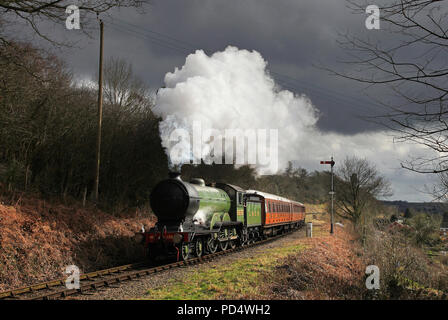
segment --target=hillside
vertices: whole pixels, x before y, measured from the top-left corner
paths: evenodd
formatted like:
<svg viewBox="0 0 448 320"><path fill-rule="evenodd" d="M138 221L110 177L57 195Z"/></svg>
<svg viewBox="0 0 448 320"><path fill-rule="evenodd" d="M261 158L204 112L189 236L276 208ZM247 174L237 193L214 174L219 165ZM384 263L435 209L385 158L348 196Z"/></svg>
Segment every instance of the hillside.
<svg viewBox="0 0 448 320"><path fill-rule="evenodd" d="M126 212L118 216L109 214L90 206L84 208L78 202L67 205L57 202L50 202L30 196L24 196L12 203L3 198L0 202L0 253L0 279L0 291L42 281L65 277L65 266L73 264L78 266L81 272L92 271L117 265L129 263L141 260L143 252L141 246L133 241L134 234L140 230L142 224L149 228L154 222L148 213L137 210Z"/></svg>
<svg viewBox="0 0 448 320"><path fill-rule="evenodd" d="M385 205L397 207L398 211L403 213L407 209L413 210L417 212L423 212L431 214L438 214L442 215L443 213L448 212L448 204L439 202L417 202L397 201L382 201Z"/></svg>

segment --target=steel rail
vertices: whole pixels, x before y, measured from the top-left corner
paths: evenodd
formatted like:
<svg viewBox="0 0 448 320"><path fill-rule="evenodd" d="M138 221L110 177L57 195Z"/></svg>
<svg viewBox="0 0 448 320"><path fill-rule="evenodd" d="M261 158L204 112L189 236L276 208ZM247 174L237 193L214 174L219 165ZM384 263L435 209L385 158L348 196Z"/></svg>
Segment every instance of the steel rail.
<svg viewBox="0 0 448 320"><path fill-rule="evenodd" d="M238 247L186 260L148 268L136 269L145 265L144 263L129 264L88 273L80 275L80 287L77 289L69 289L65 287L65 283L66 279L60 279L41 283L25 287L9 290L4 292L0 292L0 299L21 299L32 300L62 298L72 295L85 293L88 291L95 290L102 287L107 287L124 281L137 279L152 274L158 273L178 267L198 264L210 261L216 258L235 252L242 251L248 248L256 246L270 242L291 234L301 229L300 228L279 235ZM38 292L48 290L47 292Z"/></svg>
<svg viewBox="0 0 448 320"><path fill-rule="evenodd" d="M17 298L21 295L29 293L34 293L41 290L47 289L51 290L55 287L61 286L65 286L66 278L61 279L53 280L32 285L5 291L0 293L0 300L10 298ZM80 276L80 280L84 280L111 274L124 271L129 269L133 269L139 266L143 266L143 263L139 263L129 264L96 271L82 274Z"/></svg>

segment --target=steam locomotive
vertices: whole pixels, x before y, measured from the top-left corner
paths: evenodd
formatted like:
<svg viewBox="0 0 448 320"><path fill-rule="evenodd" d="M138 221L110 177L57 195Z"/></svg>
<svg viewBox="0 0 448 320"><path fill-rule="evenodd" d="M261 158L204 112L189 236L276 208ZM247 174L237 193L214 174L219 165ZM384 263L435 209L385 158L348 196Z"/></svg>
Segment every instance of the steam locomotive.
<svg viewBox="0 0 448 320"><path fill-rule="evenodd" d="M179 173L172 172L169 179L163 180L156 185L150 196L150 203L154 213L158 219L156 225L148 231L142 231L141 237L150 259L154 261L161 257L173 256L178 260L187 260L194 257L200 257L205 254L245 245L299 228L305 224L305 206L301 203L278 196L254 190L246 190L234 185L223 183L210 184L206 186L203 179L196 178L188 182L182 180Z"/></svg>

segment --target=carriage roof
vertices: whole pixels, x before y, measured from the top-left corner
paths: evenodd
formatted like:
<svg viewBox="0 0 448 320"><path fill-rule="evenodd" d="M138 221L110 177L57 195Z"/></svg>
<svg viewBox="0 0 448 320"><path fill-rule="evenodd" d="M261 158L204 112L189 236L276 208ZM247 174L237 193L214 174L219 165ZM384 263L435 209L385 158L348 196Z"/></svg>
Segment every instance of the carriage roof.
<svg viewBox="0 0 448 320"><path fill-rule="evenodd" d="M292 200L279 196L256 190L246 190L246 194L256 194L261 196L265 198L266 199L272 200L281 201L298 205L303 206L303 204L299 202Z"/></svg>

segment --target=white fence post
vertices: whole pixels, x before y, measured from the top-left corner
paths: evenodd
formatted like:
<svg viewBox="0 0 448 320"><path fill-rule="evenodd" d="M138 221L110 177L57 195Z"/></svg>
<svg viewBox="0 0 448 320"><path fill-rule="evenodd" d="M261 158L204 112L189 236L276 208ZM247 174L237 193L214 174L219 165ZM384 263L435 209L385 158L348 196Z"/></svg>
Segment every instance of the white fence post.
<svg viewBox="0 0 448 320"><path fill-rule="evenodd" d="M313 228L312 222L308 222L310 223L307 223L306 233L307 237L310 237L311 239L312 235L312 226Z"/></svg>

